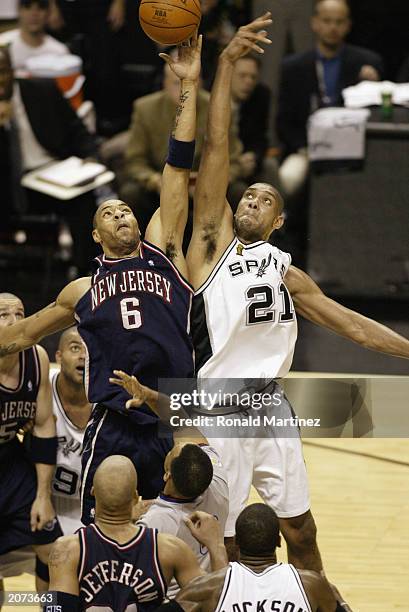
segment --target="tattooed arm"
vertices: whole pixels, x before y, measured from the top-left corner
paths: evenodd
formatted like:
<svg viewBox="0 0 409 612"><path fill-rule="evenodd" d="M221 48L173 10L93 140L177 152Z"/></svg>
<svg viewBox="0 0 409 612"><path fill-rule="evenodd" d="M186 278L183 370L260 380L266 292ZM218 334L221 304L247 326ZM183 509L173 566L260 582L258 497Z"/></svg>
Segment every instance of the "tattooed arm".
<svg viewBox="0 0 409 612"><path fill-rule="evenodd" d="M38 343L44 337L66 328L75 323L74 312L77 303L90 287L90 278L80 278L68 284L59 294L56 301L34 314L17 322L12 325L0 328L0 357L23 350Z"/></svg>
<svg viewBox="0 0 409 612"><path fill-rule="evenodd" d="M49 566L50 579L49 588L50 591L57 591L75 595L79 595L79 583L77 571L79 563L80 551L79 537L76 533L75 535L65 536L58 538L52 547L48 562Z"/></svg>
<svg viewBox="0 0 409 612"><path fill-rule="evenodd" d="M166 164L163 173L160 200L160 208L154 215L146 231L146 238L164 250L173 261L183 275L187 276L186 263L182 251L182 242L188 214L188 190L190 170L176 167ZM178 51L178 58L175 59L165 54L160 55L166 61L169 67L181 80L180 100L176 113L172 137L179 141L190 142L194 140L196 128L196 106L200 69L201 37L190 40L190 46L179 46Z"/></svg>

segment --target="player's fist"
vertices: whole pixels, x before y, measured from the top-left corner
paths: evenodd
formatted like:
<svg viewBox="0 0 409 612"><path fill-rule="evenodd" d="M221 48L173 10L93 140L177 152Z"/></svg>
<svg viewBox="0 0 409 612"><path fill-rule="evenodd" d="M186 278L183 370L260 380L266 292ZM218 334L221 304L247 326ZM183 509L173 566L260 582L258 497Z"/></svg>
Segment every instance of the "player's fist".
<svg viewBox="0 0 409 612"><path fill-rule="evenodd" d="M220 529L219 521L214 516L202 511L195 511L189 518L184 521L192 534L199 543L208 548L223 541L223 538Z"/></svg>
<svg viewBox="0 0 409 612"><path fill-rule="evenodd" d="M51 502L50 497L36 497L32 505L30 515L30 521L31 531L42 530L47 524L52 522L55 518L55 511Z"/></svg>

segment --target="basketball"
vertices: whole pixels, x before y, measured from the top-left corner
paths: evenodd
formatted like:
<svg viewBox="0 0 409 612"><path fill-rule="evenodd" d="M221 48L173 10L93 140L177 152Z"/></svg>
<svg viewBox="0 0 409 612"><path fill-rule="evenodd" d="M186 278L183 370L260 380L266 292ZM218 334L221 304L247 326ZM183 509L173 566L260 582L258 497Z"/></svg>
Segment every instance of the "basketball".
<svg viewBox="0 0 409 612"><path fill-rule="evenodd" d="M154 41L163 45L174 45L179 44L191 37L200 22L201 16L200 0L171 0L161 1L141 0L139 10L139 18L141 26L145 33Z"/></svg>

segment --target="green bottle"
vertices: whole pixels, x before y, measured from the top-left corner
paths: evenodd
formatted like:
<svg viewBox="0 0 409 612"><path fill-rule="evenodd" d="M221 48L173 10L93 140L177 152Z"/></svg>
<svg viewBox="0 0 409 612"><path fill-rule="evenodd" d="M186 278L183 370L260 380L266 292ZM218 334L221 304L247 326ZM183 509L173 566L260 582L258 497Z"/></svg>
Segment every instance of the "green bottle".
<svg viewBox="0 0 409 612"><path fill-rule="evenodd" d="M393 105L392 92L388 91L385 91L381 93L382 104L381 109L381 115L383 120L387 121L392 119L393 115Z"/></svg>

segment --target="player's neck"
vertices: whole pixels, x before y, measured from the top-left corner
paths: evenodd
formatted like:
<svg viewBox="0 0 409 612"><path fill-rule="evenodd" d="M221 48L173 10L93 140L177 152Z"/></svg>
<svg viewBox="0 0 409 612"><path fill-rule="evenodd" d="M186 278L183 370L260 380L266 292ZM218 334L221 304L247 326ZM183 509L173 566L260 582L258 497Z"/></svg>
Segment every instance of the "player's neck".
<svg viewBox="0 0 409 612"><path fill-rule="evenodd" d="M14 375L15 376L19 377L19 353L14 353L0 358L0 380Z"/></svg>
<svg viewBox="0 0 409 612"><path fill-rule="evenodd" d="M241 563L256 572L262 572L267 568L277 563L277 558L275 552L270 555L261 557L252 556L240 553L239 560Z"/></svg>
<svg viewBox="0 0 409 612"><path fill-rule="evenodd" d="M46 33L40 32L32 33L24 31L21 28L20 33L21 37L24 42L29 46L34 47L38 47L42 45L44 40L45 34Z"/></svg>
<svg viewBox="0 0 409 612"><path fill-rule="evenodd" d="M192 498L188 498L185 496L183 496L176 490L171 481L168 480L165 485L163 492L164 495L171 498L178 500L189 500Z"/></svg>
<svg viewBox="0 0 409 612"><path fill-rule="evenodd" d="M109 515L102 513L97 515L95 522L98 527L105 535L114 539L120 543L125 543L131 539L137 534L140 527L136 526L132 521L132 518L128 511L122 515L113 516Z"/></svg>
<svg viewBox="0 0 409 612"><path fill-rule="evenodd" d="M128 246L119 245L113 249L108 247L104 247L104 254L107 258L112 259L122 259L140 256L140 247L141 243L139 242L136 248L129 250Z"/></svg>
<svg viewBox="0 0 409 612"><path fill-rule="evenodd" d="M78 385L67 379L63 372L59 372L57 379L57 388L58 394L65 409L69 409L72 407L83 409L88 406L90 406L85 393L84 385L80 382Z"/></svg>

